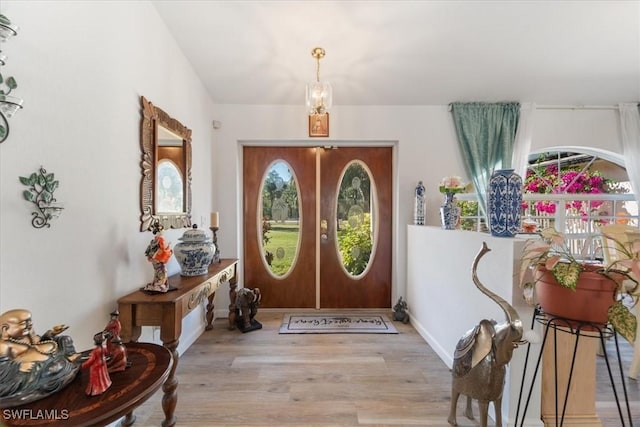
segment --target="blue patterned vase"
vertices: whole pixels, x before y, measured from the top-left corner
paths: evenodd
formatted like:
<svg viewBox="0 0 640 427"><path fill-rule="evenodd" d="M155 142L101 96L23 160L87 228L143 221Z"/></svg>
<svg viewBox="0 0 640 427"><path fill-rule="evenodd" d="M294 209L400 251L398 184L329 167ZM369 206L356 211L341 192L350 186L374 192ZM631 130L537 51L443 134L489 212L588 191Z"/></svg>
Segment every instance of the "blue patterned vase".
<svg viewBox="0 0 640 427"><path fill-rule="evenodd" d="M444 202L440 208L440 214L441 218L442 228L448 230L452 230L456 229L459 223L460 219L460 209L457 204L455 193L451 192L444 192L445 198Z"/></svg>
<svg viewBox="0 0 640 427"><path fill-rule="evenodd" d="M490 178L487 195L487 205L490 231L493 236L500 237L512 237L520 232L521 224L520 211L521 213L523 185L522 178L511 169L501 169L493 172Z"/></svg>

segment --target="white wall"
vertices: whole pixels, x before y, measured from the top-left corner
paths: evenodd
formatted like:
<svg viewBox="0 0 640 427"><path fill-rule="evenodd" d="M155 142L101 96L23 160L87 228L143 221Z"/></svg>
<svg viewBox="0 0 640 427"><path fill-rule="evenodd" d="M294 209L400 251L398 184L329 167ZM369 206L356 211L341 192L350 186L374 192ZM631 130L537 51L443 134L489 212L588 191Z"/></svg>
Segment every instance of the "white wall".
<svg viewBox="0 0 640 427"><path fill-rule="evenodd" d="M151 4L147 2L96 2L20 1L2 0L0 11L21 27L18 36L3 44L2 49L9 59L1 74L15 77L19 85L14 94L24 99L24 109L11 118L11 135L0 147L0 312L15 308L27 308L33 312L35 330L41 333L54 324L66 323L78 349L91 348L93 334L105 326L118 298L142 286L153 278L153 270L143 253L153 234L140 231L140 96L142 95L193 130L193 216L196 223L204 217L208 225L213 192L211 182L211 152L213 103ZM61 182L54 195L66 206L60 218L53 221L50 228L36 229L31 226L31 205L22 198L23 185L17 179L35 172L42 165ZM184 334L201 326L200 312L196 310ZM165 234L174 245L185 230L170 230ZM179 266L173 259L169 265L170 273L179 272Z"/></svg>
<svg viewBox="0 0 640 427"><path fill-rule="evenodd" d="M533 308L524 302L519 284L520 258L526 239L494 237L488 234L459 230L443 230L439 227L408 225L407 230L408 265L407 272L407 294L411 323L449 368L453 367L454 351L459 339L483 319L492 319L500 323L506 322L505 313L495 302L478 290L472 280L471 267L484 241L490 250L478 263L477 274L480 281L487 289L504 299L518 312L525 332L532 328ZM525 387L530 387L540 344L532 344L527 360L527 346L522 346L515 351L507 369L502 406L503 417L506 425L514 425L525 363L528 363ZM529 405L525 425L529 427L542 426L540 419L540 382L538 377ZM542 327L536 323L533 328L540 333ZM494 410L491 406L490 411L495 420Z"/></svg>
<svg viewBox="0 0 640 427"><path fill-rule="evenodd" d="M586 109L539 109L535 111L532 150L539 149L544 147L569 145L605 149L617 153L622 153L620 134L619 114L617 110L611 109L592 110Z"/></svg>
<svg viewBox="0 0 640 427"><path fill-rule="evenodd" d="M0 10L21 27L19 35L1 47L9 58L2 75L16 77L19 87L14 94L25 99L25 108L11 120L11 136L0 147L0 312L21 306L34 311L36 329L42 331L56 323L65 323L80 348L90 346L92 334L104 326L117 298L141 286L152 278L152 270L142 254L152 234L139 232L140 132L140 94L193 129L193 220L207 228L210 211L221 211L219 241L223 257L241 257L241 201L239 141L261 140L295 143L330 143L336 141L396 141L395 186L394 299L406 293L406 225L412 221L413 190L418 180L425 182L427 197L427 224L437 226L440 197L436 187L443 176L464 173L451 118L446 106L337 106L332 109L329 140L307 138L307 119L303 105L303 88L298 106L215 105L169 34L152 5L146 2L80 2L3 0ZM533 147L564 145L595 146L620 151L616 111L542 110L537 113ZM67 207L50 229L35 230L30 224L31 208L21 195L24 188L17 178L35 171L42 165L61 182L56 195ZM203 326L199 310L194 311L183 330L195 336ZM229 295L220 291L215 300L217 316L225 316ZM175 244L184 230L169 230L167 238ZM222 122L221 130L212 130L211 119ZM169 266L171 274L180 271L174 259ZM191 338L183 336L179 349L184 349Z"/></svg>

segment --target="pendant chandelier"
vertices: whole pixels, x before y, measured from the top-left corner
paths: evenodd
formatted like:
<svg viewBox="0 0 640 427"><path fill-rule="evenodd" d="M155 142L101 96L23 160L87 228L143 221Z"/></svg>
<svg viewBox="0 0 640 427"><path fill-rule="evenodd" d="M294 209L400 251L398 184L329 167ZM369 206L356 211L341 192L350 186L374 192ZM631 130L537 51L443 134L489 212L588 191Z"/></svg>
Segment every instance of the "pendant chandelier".
<svg viewBox="0 0 640 427"><path fill-rule="evenodd" d="M320 47L315 47L311 52L312 57L316 59L317 63L316 74L316 80L307 84L306 89L306 104L309 115L322 115L328 112L332 104L332 88L330 83L326 81L321 83L320 78L320 60L324 57L326 53L324 49Z"/></svg>

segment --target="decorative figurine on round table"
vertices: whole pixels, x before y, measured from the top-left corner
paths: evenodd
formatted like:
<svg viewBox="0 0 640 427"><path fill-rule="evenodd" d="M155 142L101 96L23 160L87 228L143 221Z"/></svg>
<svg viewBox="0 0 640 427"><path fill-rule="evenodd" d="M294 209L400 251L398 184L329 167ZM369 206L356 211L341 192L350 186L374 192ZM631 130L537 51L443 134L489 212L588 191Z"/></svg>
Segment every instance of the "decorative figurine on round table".
<svg viewBox="0 0 640 427"><path fill-rule="evenodd" d="M102 394L111 386L112 382L109 376L106 358L106 339L109 334L103 331L94 335L95 348L91 352L88 359L82 364L82 368L89 368L89 380L85 392L89 396L94 396Z"/></svg>
<svg viewBox="0 0 640 427"><path fill-rule="evenodd" d="M121 330L121 324L119 320L119 312L116 308L110 315L110 320L104 330L106 335L107 365L108 371L109 373L122 371L131 366L129 361L128 363L126 348L123 343L120 336Z"/></svg>
<svg viewBox="0 0 640 427"><path fill-rule="evenodd" d="M75 378L80 366L73 342L69 336L60 334L69 327L62 325L56 325L41 336L37 335L33 328L31 311L23 309L14 309L4 312L0 317L0 381L0 407L7 408L31 402L45 397L61 390Z"/></svg>

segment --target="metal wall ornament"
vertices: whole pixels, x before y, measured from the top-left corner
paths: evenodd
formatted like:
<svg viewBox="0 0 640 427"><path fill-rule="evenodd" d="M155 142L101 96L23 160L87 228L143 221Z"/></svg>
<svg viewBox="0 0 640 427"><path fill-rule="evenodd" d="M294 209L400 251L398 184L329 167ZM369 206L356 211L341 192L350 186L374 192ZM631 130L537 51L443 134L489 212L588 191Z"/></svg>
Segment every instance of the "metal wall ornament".
<svg viewBox="0 0 640 427"><path fill-rule="evenodd" d="M59 217L60 213L64 209L61 203L58 203L53 194L59 185L59 181L55 180L54 173L47 173L44 167L40 167L39 171L33 173L28 177L18 177L21 183L29 187L29 189L23 191L23 195L24 199L34 204L37 210L32 212L32 225L36 228L51 227L50 221L55 218Z"/></svg>
<svg viewBox="0 0 640 427"><path fill-rule="evenodd" d="M3 78L2 72L0 74L0 143L4 142L9 137L9 124L7 119L12 117L22 106L23 100L10 94L12 90L17 88L17 83L14 77ZM6 16L0 14L0 42L4 42L13 36L17 35L17 29ZM4 66L6 62L6 57L0 50L0 66Z"/></svg>

